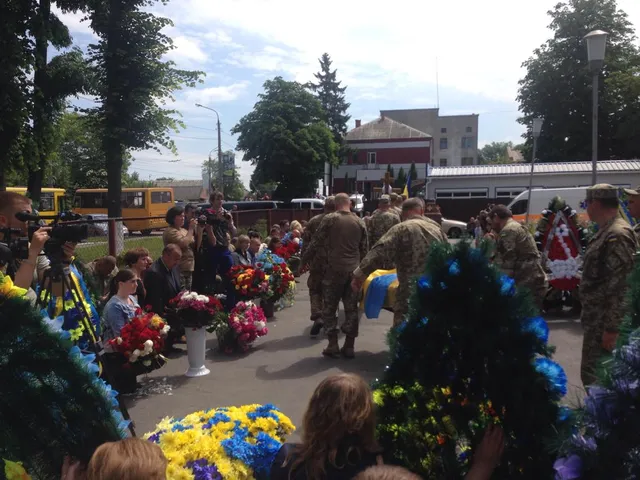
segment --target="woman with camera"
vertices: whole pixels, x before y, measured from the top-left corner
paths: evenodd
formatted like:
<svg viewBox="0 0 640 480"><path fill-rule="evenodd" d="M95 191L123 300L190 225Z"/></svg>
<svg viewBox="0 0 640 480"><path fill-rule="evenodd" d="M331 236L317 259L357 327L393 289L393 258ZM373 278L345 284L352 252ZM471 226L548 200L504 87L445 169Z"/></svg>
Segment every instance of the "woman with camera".
<svg viewBox="0 0 640 480"><path fill-rule="evenodd" d="M196 219L192 218L189 222L188 229L183 228L185 221L185 212L183 207L175 206L168 210L166 216L166 220L169 225L164 231L163 236L163 242L165 246L169 244L176 244L182 250L182 257L179 265L181 286L182 289L190 291L192 288L192 280L195 263L194 253L195 237L195 231L197 223Z"/></svg>

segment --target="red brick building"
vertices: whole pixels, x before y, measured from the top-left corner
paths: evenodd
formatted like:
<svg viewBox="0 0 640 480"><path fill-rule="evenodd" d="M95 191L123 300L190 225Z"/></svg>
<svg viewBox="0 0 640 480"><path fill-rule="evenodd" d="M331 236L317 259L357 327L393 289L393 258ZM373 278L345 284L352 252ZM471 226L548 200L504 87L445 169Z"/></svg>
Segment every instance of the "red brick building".
<svg viewBox="0 0 640 480"><path fill-rule="evenodd" d="M388 165L392 166L396 175L402 167L406 174L414 162L418 176L417 181L422 183L426 177L431 158L432 137L428 134L384 116L371 122L362 125L360 120L356 120L356 127L347 133L346 138L347 145L356 151L348 158L344 159L343 164L333 169L333 177L332 192L363 193L368 200L372 198L373 187L381 187Z"/></svg>

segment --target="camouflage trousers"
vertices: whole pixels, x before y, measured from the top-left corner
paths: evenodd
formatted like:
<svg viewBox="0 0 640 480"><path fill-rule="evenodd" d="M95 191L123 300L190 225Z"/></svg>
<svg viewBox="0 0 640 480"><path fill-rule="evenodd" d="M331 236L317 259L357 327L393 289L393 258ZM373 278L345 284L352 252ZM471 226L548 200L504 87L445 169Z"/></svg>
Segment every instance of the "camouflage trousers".
<svg viewBox="0 0 640 480"><path fill-rule="evenodd" d="M309 290L311 314L310 319L314 321L321 319L323 307L322 294L323 289L322 284L323 276L324 272L312 270L309 273L307 284Z"/></svg>
<svg viewBox="0 0 640 480"><path fill-rule="evenodd" d="M334 271L329 269L324 274L322 281L322 290L323 312L322 317L325 328L328 335L336 335L338 332L338 319L336 313L338 311L340 300L343 303L345 319L341 328L342 332L348 336L354 337L358 337L359 321L360 314L358 308L359 292L354 292L351 286L353 275L351 271Z"/></svg>
<svg viewBox="0 0 640 480"><path fill-rule="evenodd" d="M584 387L595 383L597 377L596 373L600 359L609 353L602 347L602 339L604 331L604 326L601 320L606 313L598 309L588 306L583 306L581 317L581 321L583 328L583 339L581 365L581 377Z"/></svg>

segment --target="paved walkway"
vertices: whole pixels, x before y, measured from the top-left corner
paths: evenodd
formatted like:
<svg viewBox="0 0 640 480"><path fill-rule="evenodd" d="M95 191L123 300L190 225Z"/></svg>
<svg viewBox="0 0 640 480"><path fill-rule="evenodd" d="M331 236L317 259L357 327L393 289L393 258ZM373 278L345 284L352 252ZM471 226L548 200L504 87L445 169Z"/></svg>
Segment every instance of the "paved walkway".
<svg viewBox="0 0 640 480"><path fill-rule="evenodd" d="M207 377L187 378L182 375L187 367L186 353L174 355L167 365L146 377L139 377L143 387L135 394L125 398L139 435L152 430L158 421L166 416L180 417L198 410L222 406L258 403L273 403L291 418L296 426L300 429L303 414L310 396L317 384L328 375L343 372L355 372L371 381L384 370L388 356L385 335L392 323L391 313L383 312L378 320L362 320L359 338L356 342L356 359L328 359L320 355L326 341L323 337L315 340L309 338L310 321L308 293L305 276L300 279L295 306L276 313L275 320L269 323L269 334L255 343L253 349L243 355L225 356L214 351L217 342L213 334L208 339L207 367L212 371ZM577 319L550 319L551 343L557 346L556 358L566 369L570 384L580 386L579 374L580 352L582 333ZM579 396L580 387L572 387L566 400L572 404Z"/></svg>

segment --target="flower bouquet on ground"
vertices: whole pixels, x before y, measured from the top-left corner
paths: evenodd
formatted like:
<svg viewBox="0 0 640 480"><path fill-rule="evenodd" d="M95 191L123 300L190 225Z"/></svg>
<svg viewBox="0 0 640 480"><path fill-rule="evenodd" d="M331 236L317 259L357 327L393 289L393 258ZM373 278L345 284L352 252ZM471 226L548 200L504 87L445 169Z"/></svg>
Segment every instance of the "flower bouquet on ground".
<svg viewBox="0 0 640 480"><path fill-rule="evenodd" d="M175 308L178 317L185 328L190 328L195 329L208 327L213 323L214 317L217 313L223 310L222 304L216 297L208 295L201 295L196 292L185 291L180 293L170 301L170 305Z"/></svg>
<svg viewBox="0 0 640 480"><path fill-rule="evenodd" d="M264 271L260 269L247 266L240 265L232 267L230 273L230 277L238 298L244 300L251 300L267 293L269 286L268 280Z"/></svg>
<svg viewBox="0 0 640 480"><path fill-rule="evenodd" d="M164 340L170 329L163 319L153 312L145 313L138 309L136 316L126 325L122 329L119 337L109 340L108 344L114 351L122 354L124 358L123 368L133 370L136 375L150 372L161 367L166 363L166 359L161 353L164 347Z"/></svg>
<svg viewBox="0 0 640 480"><path fill-rule="evenodd" d="M239 351L246 352L254 341L259 337L265 336L268 332L267 325L267 320L262 309L250 301L239 301L228 315L224 314L226 318L226 324L221 322L215 331L218 338L219 349L223 352L229 354Z"/></svg>
<svg viewBox="0 0 640 480"><path fill-rule="evenodd" d="M168 480L186 479L235 480L252 480L258 478L268 478L271 465L285 440L295 429L290 419L271 404L221 408L192 413L181 419L166 418L157 425L155 431L144 436L148 440L159 445L168 461L166 474Z"/></svg>
<svg viewBox="0 0 640 480"><path fill-rule="evenodd" d="M277 302L292 288L292 282L295 286L295 279L293 274L282 257L274 254L267 249L256 257L256 267L264 271L269 282L269 289L261 298L268 301Z"/></svg>

